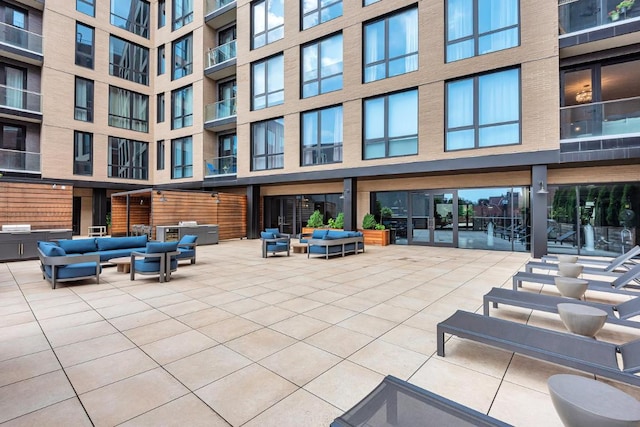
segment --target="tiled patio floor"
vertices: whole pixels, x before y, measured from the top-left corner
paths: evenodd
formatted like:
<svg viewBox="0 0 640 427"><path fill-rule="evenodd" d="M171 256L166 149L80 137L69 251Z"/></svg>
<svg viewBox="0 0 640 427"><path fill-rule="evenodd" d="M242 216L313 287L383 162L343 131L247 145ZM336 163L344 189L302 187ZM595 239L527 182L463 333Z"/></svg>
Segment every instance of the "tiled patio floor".
<svg viewBox="0 0 640 427"><path fill-rule="evenodd" d="M149 425L178 426L326 426L375 387L388 373L517 426L561 425L548 396L546 380L550 375L570 370L455 338L448 340L446 358L437 357L435 325L459 308L478 312L484 294L493 286L510 285L510 278L530 257L521 253L402 246L368 247L366 254L326 260L299 254L261 259L259 240L241 240L198 248L198 264L181 266L168 284L159 284L156 278L141 275L134 282L114 268L105 268L99 286L91 282L52 290L41 277L37 261L0 264L0 424L15 426ZM552 328L563 328L555 316L502 307L491 314ZM622 342L638 337L632 330L606 326L599 339ZM639 398L639 389L614 384Z"/></svg>

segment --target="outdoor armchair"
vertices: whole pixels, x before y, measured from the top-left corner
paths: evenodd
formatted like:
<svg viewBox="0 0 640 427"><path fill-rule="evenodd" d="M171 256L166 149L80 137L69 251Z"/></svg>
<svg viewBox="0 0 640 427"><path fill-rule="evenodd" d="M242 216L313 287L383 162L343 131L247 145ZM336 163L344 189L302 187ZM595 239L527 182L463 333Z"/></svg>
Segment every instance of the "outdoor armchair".
<svg viewBox="0 0 640 427"><path fill-rule="evenodd" d="M196 264L196 241L198 236L194 235L184 235L179 241L177 245L177 249L180 253L176 257L178 261L185 260L190 260L191 264Z"/></svg>
<svg viewBox="0 0 640 427"><path fill-rule="evenodd" d="M99 254L87 255L74 255L68 256L64 249L51 242L38 242L38 255L40 260L43 277L51 283L53 289L55 289L58 282L74 281L91 278L95 278L98 285L101 271L100 260Z"/></svg>
<svg viewBox="0 0 640 427"><path fill-rule="evenodd" d="M146 247L146 252L131 252L131 261L130 280L135 280L135 274L152 275L158 275L161 283L170 280L171 271L177 271L178 263L176 257L179 253L177 249L178 242L149 242Z"/></svg>
<svg viewBox="0 0 640 427"><path fill-rule="evenodd" d="M291 238L289 234L282 233L276 228L268 228L261 232L262 248L262 257L266 259L269 253L275 254L279 252L286 252L288 257L290 254L290 243Z"/></svg>

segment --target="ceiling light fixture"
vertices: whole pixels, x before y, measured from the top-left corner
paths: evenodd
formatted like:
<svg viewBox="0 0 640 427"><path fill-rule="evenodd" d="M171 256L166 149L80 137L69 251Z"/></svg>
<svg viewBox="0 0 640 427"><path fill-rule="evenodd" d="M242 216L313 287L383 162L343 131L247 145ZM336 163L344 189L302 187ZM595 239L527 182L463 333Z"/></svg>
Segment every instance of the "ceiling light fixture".
<svg viewBox="0 0 640 427"><path fill-rule="evenodd" d="M589 85L587 84L586 83L581 91L576 94L576 102L581 103L588 103L592 101L592 91Z"/></svg>

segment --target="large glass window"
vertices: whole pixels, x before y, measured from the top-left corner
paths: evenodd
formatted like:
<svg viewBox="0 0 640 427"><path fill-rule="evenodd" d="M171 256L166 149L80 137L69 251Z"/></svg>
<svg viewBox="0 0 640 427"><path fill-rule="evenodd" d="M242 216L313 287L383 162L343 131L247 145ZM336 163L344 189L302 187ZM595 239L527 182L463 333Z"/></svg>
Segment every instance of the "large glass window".
<svg viewBox="0 0 640 427"><path fill-rule="evenodd" d="M255 49L283 38L284 34L284 7L283 0L261 0L253 2L251 6L252 10L252 48Z"/></svg>
<svg viewBox="0 0 640 427"><path fill-rule="evenodd" d="M193 89L191 85L172 91L172 129L177 129L190 126L193 124Z"/></svg>
<svg viewBox="0 0 640 427"><path fill-rule="evenodd" d="M0 85L3 85L4 96L0 100L0 105L7 107L19 109L24 109L27 105L27 94L26 90L27 80L27 69L17 67L2 63L0 63Z"/></svg>
<svg viewBox="0 0 640 427"><path fill-rule="evenodd" d="M94 81L77 77L75 79L75 100L74 119L77 120L89 122L93 122Z"/></svg>
<svg viewBox="0 0 640 427"><path fill-rule="evenodd" d="M365 24L364 29L364 82L370 82L407 73L418 69L418 10L414 7L379 20Z"/></svg>
<svg viewBox="0 0 640 427"><path fill-rule="evenodd" d="M284 167L284 122L283 117L262 122L251 124L252 154L252 170L260 170L279 169Z"/></svg>
<svg viewBox="0 0 640 427"><path fill-rule="evenodd" d="M342 0L301 0L302 14L303 14L302 21L302 28L307 29L338 17L342 16L343 10Z"/></svg>
<svg viewBox="0 0 640 427"><path fill-rule="evenodd" d="M418 154L418 89L364 100L364 159L370 159Z"/></svg>
<svg viewBox="0 0 640 427"><path fill-rule="evenodd" d="M148 132L148 97L149 96L113 86L109 86L109 116L108 123L111 126L143 132Z"/></svg>
<svg viewBox="0 0 640 427"><path fill-rule="evenodd" d="M173 20L172 29L176 30L192 22L193 20L193 0L173 0Z"/></svg>
<svg viewBox="0 0 640 427"><path fill-rule="evenodd" d="M342 89L343 83L343 38L341 33L307 45L302 48L302 61L303 65L302 72L302 97L304 98Z"/></svg>
<svg viewBox="0 0 640 427"><path fill-rule="evenodd" d="M76 0L76 10L89 16L94 17L95 15L95 5L94 0Z"/></svg>
<svg viewBox="0 0 640 427"><path fill-rule="evenodd" d="M312 165L342 162L343 132L343 111L342 106L337 106L319 110L302 113L302 165Z"/></svg>
<svg viewBox="0 0 640 427"><path fill-rule="evenodd" d="M26 128L23 126L18 126L6 123L0 123L1 134L0 135L0 168L8 170L19 170L17 171L31 170L27 165L27 159L30 153L26 152ZM39 155L37 161L39 162ZM39 170L39 164L37 170Z"/></svg>
<svg viewBox="0 0 640 427"><path fill-rule="evenodd" d="M188 178L193 176L193 156L192 137L186 137L173 140L172 143L172 179Z"/></svg>
<svg viewBox="0 0 640 427"><path fill-rule="evenodd" d="M252 109L257 110L284 103L284 56L281 54L262 61L257 62L252 65Z"/></svg>
<svg viewBox="0 0 640 427"><path fill-rule="evenodd" d="M92 161L93 141L93 134L84 132L74 131L74 163L73 170L75 175L83 175L88 176L92 175L92 169L93 165Z"/></svg>
<svg viewBox="0 0 640 427"><path fill-rule="evenodd" d="M446 121L447 125L446 146L447 151L513 144L520 144L520 69L513 69L449 82L446 85L447 107Z"/></svg>
<svg viewBox="0 0 640 427"><path fill-rule="evenodd" d="M112 25L123 29L149 39L149 23L150 9L149 2L145 0L111 0L111 10L110 21Z"/></svg>
<svg viewBox="0 0 640 427"><path fill-rule="evenodd" d="M614 183L577 186L573 185L548 186L547 203L548 208L547 229L547 244L549 253L567 253L614 257L626 252L639 243L638 227L640 223L640 188L636 183L616 182Z"/></svg>
<svg viewBox="0 0 640 427"><path fill-rule="evenodd" d="M110 75L118 77L141 84L148 85L149 79L149 50L142 46L135 44L114 36L110 36L109 64L109 71Z"/></svg>
<svg viewBox="0 0 640 427"><path fill-rule="evenodd" d="M76 22L76 33L75 56L75 64L87 68L93 69L94 59L94 28Z"/></svg>
<svg viewBox="0 0 640 427"><path fill-rule="evenodd" d="M108 177L117 178L145 180L148 179L148 145L146 142L131 140L123 138L109 137L108 173Z"/></svg>
<svg viewBox="0 0 640 427"><path fill-rule="evenodd" d="M519 45L519 0L447 0L446 4L447 18L447 42L446 53L447 63L462 59L510 48Z"/></svg>
<svg viewBox="0 0 640 427"><path fill-rule="evenodd" d="M172 81L193 73L193 47L192 34L190 34L174 42L172 46Z"/></svg>

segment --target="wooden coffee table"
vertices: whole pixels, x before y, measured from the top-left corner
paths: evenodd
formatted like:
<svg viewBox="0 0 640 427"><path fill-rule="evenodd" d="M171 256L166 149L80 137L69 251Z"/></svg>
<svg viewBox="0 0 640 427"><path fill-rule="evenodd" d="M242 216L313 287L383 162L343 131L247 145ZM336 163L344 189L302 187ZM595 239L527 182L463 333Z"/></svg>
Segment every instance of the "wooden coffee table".
<svg viewBox="0 0 640 427"><path fill-rule="evenodd" d="M294 242L296 243L291 243L291 247L292 247L294 253L303 253L301 254L307 253L307 249L308 245L305 243L300 243Z"/></svg>
<svg viewBox="0 0 640 427"><path fill-rule="evenodd" d="M130 257L122 257L118 258L115 258L108 260L109 263L114 264L117 266L117 272L126 273L130 273L130 269L131 259Z"/></svg>

